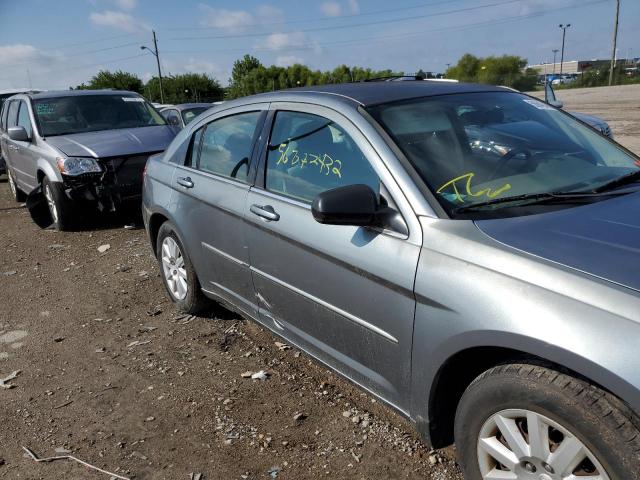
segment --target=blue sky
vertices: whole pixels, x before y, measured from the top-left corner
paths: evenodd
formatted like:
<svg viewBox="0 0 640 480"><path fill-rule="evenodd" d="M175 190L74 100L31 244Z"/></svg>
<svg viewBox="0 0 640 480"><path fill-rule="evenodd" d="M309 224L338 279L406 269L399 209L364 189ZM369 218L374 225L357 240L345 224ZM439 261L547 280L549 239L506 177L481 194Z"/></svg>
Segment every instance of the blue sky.
<svg viewBox="0 0 640 480"><path fill-rule="evenodd" d="M553 60L553 48L560 48L561 38L559 23L570 23L565 59L606 58L610 56L615 0L396 0L392 2L385 0L216 0L0 0L0 88L29 86L29 78L34 88L67 88L87 80L100 69L120 69L133 72L146 80L156 72L155 60L150 53L140 50L140 45L151 45L151 28L157 31L164 75L191 72L208 73L226 84L234 60L247 53L257 56L264 64L288 65L297 62L319 69L330 69L342 63L380 69L442 71L466 52L482 56L508 53L523 56L533 63ZM618 56L640 56L640 0L622 0Z"/></svg>

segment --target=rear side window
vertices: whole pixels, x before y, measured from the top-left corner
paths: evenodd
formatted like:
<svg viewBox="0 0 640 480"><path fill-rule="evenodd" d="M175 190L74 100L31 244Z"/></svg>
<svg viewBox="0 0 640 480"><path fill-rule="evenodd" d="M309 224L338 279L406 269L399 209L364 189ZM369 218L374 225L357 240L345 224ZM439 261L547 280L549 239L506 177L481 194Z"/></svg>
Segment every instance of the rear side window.
<svg viewBox="0 0 640 480"><path fill-rule="evenodd" d="M29 114L28 106L25 101L21 101L20 104L17 125L24 127L24 128L30 138L32 135L32 126Z"/></svg>
<svg viewBox="0 0 640 480"><path fill-rule="evenodd" d="M197 168L202 171L241 181L247 183L252 144L257 132L261 112L249 112L219 119L207 124L202 134L202 138ZM194 140L200 131L194 135Z"/></svg>
<svg viewBox="0 0 640 480"><path fill-rule="evenodd" d="M16 100L12 100L9 106L8 113L7 128L17 125L18 109L20 102Z"/></svg>
<svg viewBox="0 0 640 480"><path fill-rule="evenodd" d="M272 131L267 160L266 179L267 190L310 203L320 193L334 188L356 184L364 184L370 186L378 194L380 189L380 182L379 178L353 139L336 123L326 118L306 113L282 111L277 113Z"/></svg>

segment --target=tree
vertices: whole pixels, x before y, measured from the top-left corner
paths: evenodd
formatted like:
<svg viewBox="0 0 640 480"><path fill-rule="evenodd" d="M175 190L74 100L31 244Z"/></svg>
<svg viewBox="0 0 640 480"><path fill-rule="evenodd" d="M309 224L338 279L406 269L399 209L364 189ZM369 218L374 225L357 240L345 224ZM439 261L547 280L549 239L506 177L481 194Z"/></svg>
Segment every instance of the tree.
<svg viewBox="0 0 640 480"><path fill-rule="evenodd" d="M237 98L243 96L249 95L256 92L252 91L250 77L258 68L264 68L258 59L248 54L241 59L234 62L231 77L229 81L229 86L227 94L229 98Z"/></svg>
<svg viewBox="0 0 640 480"><path fill-rule="evenodd" d="M218 81L204 74L189 73L185 74L163 77L163 86L165 102L174 104L194 102L212 102L222 100L224 94L224 90ZM160 101L159 79L153 76L145 86L145 96L153 101Z"/></svg>
<svg viewBox="0 0 640 480"><path fill-rule="evenodd" d="M471 54L465 54L460 59L457 64L449 68L446 73L446 77L462 81L487 84L502 85L522 90L530 90L535 86L536 80L536 75L534 71L530 69L524 70L528 60L513 55L491 56L483 58L477 57Z"/></svg>
<svg viewBox="0 0 640 480"><path fill-rule="evenodd" d="M75 88L78 89L112 89L134 91L132 92L142 93L143 89L143 83L140 78L133 74L119 70L114 72L111 72L106 70L102 70L92 77L88 84L83 83Z"/></svg>

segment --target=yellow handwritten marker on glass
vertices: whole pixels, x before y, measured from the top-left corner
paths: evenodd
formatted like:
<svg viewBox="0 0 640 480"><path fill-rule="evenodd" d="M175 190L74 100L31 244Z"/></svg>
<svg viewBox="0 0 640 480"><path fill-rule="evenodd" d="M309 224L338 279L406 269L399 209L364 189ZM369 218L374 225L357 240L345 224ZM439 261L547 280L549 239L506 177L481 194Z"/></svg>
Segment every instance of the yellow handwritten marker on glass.
<svg viewBox="0 0 640 480"><path fill-rule="evenodd" d="M488 198L492 199L509 190L513 187L508 183L495 190L487 188L474 193L471 187L471 182L476 173L470 172L453 179L441 186L437 191L437 193L441 193L449 187L452 187L456 197L456 200L462 203L465 201L458 189L457 182L466 178L465 187L465 192L468 196L475 197L487 196Z"/></svg>

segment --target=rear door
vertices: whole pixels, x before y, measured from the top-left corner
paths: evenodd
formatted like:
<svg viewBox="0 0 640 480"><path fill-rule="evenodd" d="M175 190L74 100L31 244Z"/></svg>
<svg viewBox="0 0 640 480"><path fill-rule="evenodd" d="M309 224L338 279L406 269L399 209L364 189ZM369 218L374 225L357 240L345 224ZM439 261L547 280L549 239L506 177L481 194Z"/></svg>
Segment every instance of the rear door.
<svg viewBox="0 0 640 480"><path fill-rule="evenodd" d="M252 153L266 116L268 104L258 104L228 110L202 120L193 131L185 165L178 165L174 173L173 187L176 192L176 218L180 219L179 227L204 290L213 295L237 306L251 316L256 316L255 295L249 268L249 254L243 217L246 198L252 181L250 173Z"/></svg>
<svg viewBox="0 0 640 480"><path fill-rule="evenodd" d="M379 156L356 127L346 118L334 111L319 106L295 104L273 104L277 109L261 172L248 197L246 213L252 271L262 322L368 389L401 409L407 406L411 361L411 349L415 304L413 287L421 240L421 230L407 201ZM317 194L329 189L350 184L370 185L382 200L401 212L408 230L401 232L346 226L323 225L313 220L310 205Z"/></svg>

